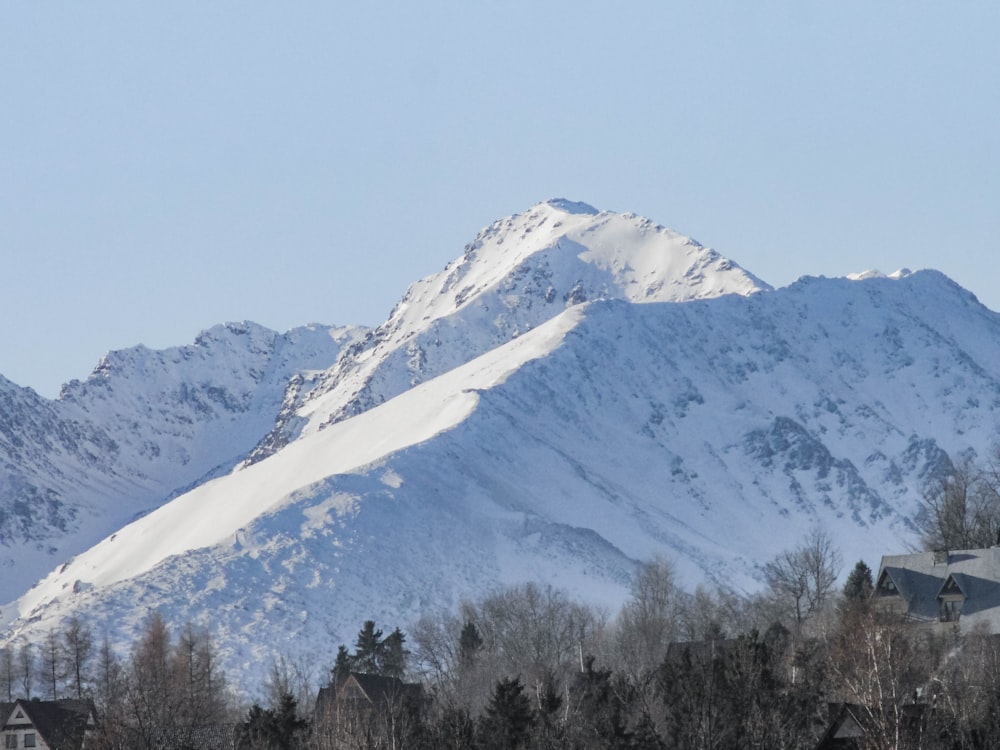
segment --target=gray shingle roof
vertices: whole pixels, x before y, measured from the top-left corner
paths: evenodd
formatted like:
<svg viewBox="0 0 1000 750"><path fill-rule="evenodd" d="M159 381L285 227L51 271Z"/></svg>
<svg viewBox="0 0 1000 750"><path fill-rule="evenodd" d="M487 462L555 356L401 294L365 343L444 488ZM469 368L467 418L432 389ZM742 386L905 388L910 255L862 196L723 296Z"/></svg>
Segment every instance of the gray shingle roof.
<svg viewBox="0 0 1000 750"><path fill-rule="evenodd" d="M967 597L962 605L960 622L964 628L984 624L992 633L1000 632L1000 546L985 549L957 550L946 553L928 552L883 557L877 580L876 597L889 600L883 586L884 579L891 580L906 606L910 618L927 622L939 620L940 611L940 596L956 589ZM949 580L954 582L946 591Z"/></svg>

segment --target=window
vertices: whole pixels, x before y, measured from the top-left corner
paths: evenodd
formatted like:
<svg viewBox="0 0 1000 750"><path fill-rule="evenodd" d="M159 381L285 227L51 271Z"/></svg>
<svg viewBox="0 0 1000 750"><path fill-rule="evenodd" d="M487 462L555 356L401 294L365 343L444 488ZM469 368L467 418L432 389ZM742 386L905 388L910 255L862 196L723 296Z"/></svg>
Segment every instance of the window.
<svg viewBox="0 0 1000 750"><path fill-rule="evenodd" d="M18 748L18 736L15 734L6 734L5 739L5 747L9 750Z"/></svg>
<svg viewBox="0 0 1000 750"><path fill-rule="evenodd" d="M36 735L33 733L25 733L24 738L24 748L32 748L36 746Z"/></svg>
<svg viewBox="0 0 1000 750"><path fill-rule="evenodd" d="M963 602L962 600L942 600L940 603L940 622L957 622L959 619Z"/></svg>

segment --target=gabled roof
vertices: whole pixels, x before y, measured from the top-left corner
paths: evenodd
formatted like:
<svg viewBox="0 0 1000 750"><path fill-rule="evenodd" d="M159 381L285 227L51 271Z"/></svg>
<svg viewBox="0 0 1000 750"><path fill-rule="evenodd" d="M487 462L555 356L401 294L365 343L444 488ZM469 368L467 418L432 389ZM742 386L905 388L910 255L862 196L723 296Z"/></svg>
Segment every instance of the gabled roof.
<svg viewBox="0 0 1000 750"><path fill-rule="evenodd" d="M92 702L85 700L70 700L44 701L19 699L12 704L0 704L10 709L4 711L4 723L8 724L23 715L33 726L35 730L52 750L78 750L82 747L85 734L88 728L94 728L94 708Z"/></svg>
<svg viewBox="0 0 1000 750"><path fill-rule="evenodd" d="M870 740L878 736L880 722L875 716L876 710L859 704L845 703L830 703L828 707L829 717L828 726L814 750L860 750L871 745ZM922 703L911 703L902 705L899 715L899 729L905 738L909 739L925 730L930 705Z"/></svg>
<svg viewBox="0 0 1000 750"><path fill-rule="evenodd" d="M829 721L826 731L817 745L817 750L832 750L836 748L857 748L860 742L870 731L871 718L870 712L860 705L847 703L829 704Z"/></svg>
<svg viewBox="0 0 1000 750"><path fill-rule="evenodd" d="M959 594L967 598L970 593L967 589L971 588L973 581L967 575L960 573L950 573L942 584L938 594L938 598L947 595Z"/></svg>
<svg viewBox="0 0 1000 750"><path fill-rule="evenodd" d="M884 579L890 578L907 607L908 616L916 620L933 621L939 618L939 601L943 594L959 592L965 596L961 617L964 624L985 623L992 632L1000 632L1000 546L985 549L957 550L946 553L928 552L883 557L877 579L876 596Z"/></svg>
<svg viewBox="0 0 1000 750"><path fill-rule="evenodd" d="M373 703L385 702L390 699L399 697L412 691L420 686L405 683L398 678L352 672L344 688L352 681L361 689L366 697Z"/></svg>
<svg viewBox="0 0 1000 750"><path fill-rule="evenodd" d="M335 703L344 699L348 692L359 691L370 704L379 705L398 699L419 700L422 695L422 685L415 683L406 683L398 678L352 672L338 685L321 688L317 697L316 711L317 715L329 709Z"/></svg>

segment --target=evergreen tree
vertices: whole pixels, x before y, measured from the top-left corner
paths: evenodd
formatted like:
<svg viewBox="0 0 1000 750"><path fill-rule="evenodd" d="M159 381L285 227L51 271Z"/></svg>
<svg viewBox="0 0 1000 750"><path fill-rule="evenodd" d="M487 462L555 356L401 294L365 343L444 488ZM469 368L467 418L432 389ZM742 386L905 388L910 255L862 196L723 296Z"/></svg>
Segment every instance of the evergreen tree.
<svg viewBox="0 0 1000 750"><path fill-rule="evenodd" d="M843 591L843 596L849 601L866 601L871 595L874 587L872 570L869 567L863 560L859 560L849 575L845 583Z"/></svg>
<svg viewBox="0 0 1000 750"><path fill-rule="evenodd" d="M483 640L476 626L471 620L467 620L461 631L459 643L459 664L463 667L468 667L474 662L483 645Z"/></svg>
<svg viewBox="0 0 1000 750"><path fill-rule="evenodd" d="M402 679L405 672L406 652L404 648L405 634L397 627L380 645L380 674L387 677Z"/></svg>
<svg viewBox="0 0 1000 750"><path fill-rule="evenodd" d="M732 747L732 710L726 703L729 696L724 660L715 643L710 641L690 645L677 654L668 654L658 670L657 688L664 710L663 731L668 747L689 748Z"/></svg>
<svg viewBox="0 0 1000 750"><path fill-rule="evenodd" d="M551 671L547 671L543 678L535 684L535 714L536 718L533 741L533 747L542 750L546 750L565 747L566 726L562 720L560 710L564 701L556 678Z"/></svg>
<svg viewBox="0 0 1000 750"><path fill-rule="evenodd" d="M383 630L376 628L375 621L369 620L364 623L357 637L355 650L352 656L342 644L338 649L336 661L331 673L331 685L339 685L346 679L351 671L402 679L406 670L406 660L408 653L405 648L406 636L398 627L386 637L382 637Z"/></svg>
<svg viewBox="0 0 1000 750"><path fill-rule="evenodd" d="M307 722L297 716L297 703L291 694L285 693L280 697L278 705L269 709L264 709L256 703L252 706L243 725L243 744L254 750L289 750L300 747L302 736L307 726Z"/></svg>
<svg viewBox="0 0 1000 750"><path fill-rule="evenodd" d="M529 698L525 695L519 678L502 678L497 682L481 719L479 728L480 746L486 750L514 750L528 747L531 737L534 723Z"/></svg>
<svg viewBox="0 0 1000 750"><path fill-rule="evenodd" d="M624 706L622 698L628 691L626 685L614 685L611 669L594 669L594 657L588 656L585 661L584 670L578 674L569 692L572 706L571 732L574 739L573 747L600 750L624 749L629 747L631 737L626 728Z"/></svg>
<svg viewBox="0 0 1000 750"><path fill-rule="evenodd" d="M331 671L331 685L336 688L340 686L348 677L352 670L352 666L353 659L349 654L345 646L342 644L338 647L338 651L333 669Z"/></svg>
<svg viewBox="0 0 1000 750"><path fill-rule="evenodd" d="M376 629L374 620L369 620L364 622L362 629L358 634L353 661L355 667L357 671L368 674L380 674L381 658L383 650L382 629Z"/></svg>

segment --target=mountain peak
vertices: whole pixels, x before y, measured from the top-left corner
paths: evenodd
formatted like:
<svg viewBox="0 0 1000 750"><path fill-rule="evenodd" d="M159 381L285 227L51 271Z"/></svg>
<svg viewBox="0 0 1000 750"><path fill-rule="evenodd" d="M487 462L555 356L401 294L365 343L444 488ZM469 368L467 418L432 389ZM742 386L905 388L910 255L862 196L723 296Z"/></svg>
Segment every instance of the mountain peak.
<svg viewBox="0 0 1000 750"><path fill-rule="evenodd" d="M536 204L526 211L496 221L484 228L442 272L414 283L364 347L341 359L326 375L322 386L309 394L310 403L302 413L314 425L355 415L539 326L574 305L599 300L622 300L633 303L678 302L736 294L745 296L772 288L712 249L639 215L598 210L587 204L558 198Z"/></svg>
<svg viewBox="0 0 1000 750"><path fill-rule="evenodd" d="M571 201L564 198L553 198L543 203L552 207L569 214L579 214L596 215L601 212L589 204L582 202Z"/></svg>
<svg viewBox="0 0 1000 750"><path fill-rule="evenodd" d="M905 267L887 275L876 269L869 269L861 272L848 274L847 278L853 281L864 280L874 278L887 278L895 280L905 278L913 274L913 271Z"/></svg>

